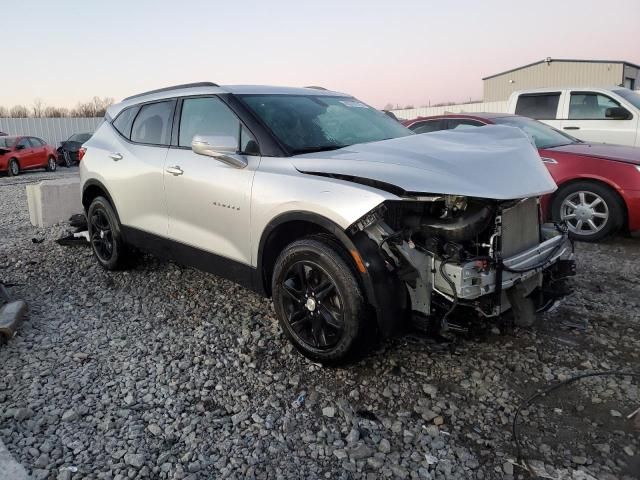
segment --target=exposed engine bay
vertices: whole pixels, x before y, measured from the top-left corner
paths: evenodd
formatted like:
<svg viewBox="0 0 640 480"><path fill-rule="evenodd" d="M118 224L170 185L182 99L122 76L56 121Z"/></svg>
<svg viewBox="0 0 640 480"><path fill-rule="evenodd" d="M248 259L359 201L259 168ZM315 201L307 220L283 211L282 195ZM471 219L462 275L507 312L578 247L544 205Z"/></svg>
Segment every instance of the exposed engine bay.
<svg viewBox="0 0 640 480"><path fill-rule="evenodd" d="M449 316L457 308L464 308L478 318L493 318L512 309L516 325L527 326L533 323L536 312L549 305L554 297L566 292L566 287L560 285L563 278L575 274L572 245L563 225L541 224L539 201L537 197L512 200L481 199L456 195L417 195L409 198L387 201L355 222L348 230L351 235L363 233L376 244L386 270L405 286L412 313L429 320L439 322L441 327L450 328Z"/></svg>

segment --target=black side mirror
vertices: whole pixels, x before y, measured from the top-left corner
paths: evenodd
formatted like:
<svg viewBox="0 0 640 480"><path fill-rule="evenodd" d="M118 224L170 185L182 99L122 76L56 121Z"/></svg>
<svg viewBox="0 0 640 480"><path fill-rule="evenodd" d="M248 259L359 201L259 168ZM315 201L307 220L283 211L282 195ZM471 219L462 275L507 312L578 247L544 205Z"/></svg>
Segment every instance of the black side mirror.
<svg viewBox="0 0 640 480"><path fill-rule="evenodd" d="M627 120L632 118L631 113L622 107L613 107L605 109L605 117L609 119L623 120Z"/></svg>

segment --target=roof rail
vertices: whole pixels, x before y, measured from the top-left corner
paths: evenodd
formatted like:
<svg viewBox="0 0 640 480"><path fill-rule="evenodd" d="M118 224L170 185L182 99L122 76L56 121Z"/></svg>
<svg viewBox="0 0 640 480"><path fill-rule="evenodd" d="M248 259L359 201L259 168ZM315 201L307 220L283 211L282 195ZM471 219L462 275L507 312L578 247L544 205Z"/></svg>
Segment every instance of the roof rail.
<svg viewBox="0 0 640 480"><path fill-rule="evenodd" d="M122 100L125 101L136 98L144 96L151 94L163 92L173 90L186 88L207 87L219 87L219 85L215 83L211 82L194 82L196 83L181 84L148 91L138 94L127 97Z"/></svg>
<svg viewBox="0 0 640 480"><path fill-rule="evenodd" d="M320 86L307 86L303 88L306 88L320 90L326 91L328 89Z"/></svg>

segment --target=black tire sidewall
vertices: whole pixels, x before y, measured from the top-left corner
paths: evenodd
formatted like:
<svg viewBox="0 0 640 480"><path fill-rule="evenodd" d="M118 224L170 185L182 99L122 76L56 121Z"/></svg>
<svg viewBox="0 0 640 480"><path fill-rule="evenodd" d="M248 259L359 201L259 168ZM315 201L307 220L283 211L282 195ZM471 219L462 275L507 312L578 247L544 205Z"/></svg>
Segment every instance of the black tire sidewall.
<svg viewBox="0 0 640 480"><path fill-rule="evenodd" d="M8 168L7 173L8 171L8 176L12 176L11 177L19 175L20 171L19 162L15 159L10 159L8 163ZM17 165L17 171L18 172L14 173L12 167L14 164Z"/></svg>
<svg viewBox="0 0 640 480"><path fill-rule="evenodd" d="M619 197L610 187L595 182L587 181L580 181L561 187L554 196L552 203L552 217L554 221L561 221L560 211L563 201L570 195L578 191L582 191L593 192L602 198L606 204L609 211L609 217L604 227L599 231L594 234L586 235L582 235L576 234L570 231L570 235L572 239L588 242L596 242L616 232L622 227L624 220L624 208Z"/></svg>
<svg viewBox="0 0 640 480"><path fill-rule="evenodd" d="M341 255L328 245L320 241L312 239L303 239L290 244L280 255L276 261L272 281L272 294L276 313L283 332L296 349L309 358L327 365L336 365L349 360L358 352L359 342L363 336L364 320L364 302L362 292L353 272L343 259ZM344 316L344 331L342 337L336 345L328 349L318 349L301 341L291 329L282 302L282 283L284 276L291 266L300 261L307 261L317 264L329 275L334 282L343 302Z"/></svg>
<svg viewBox="0 0 640 480"><path fill-rule="evenodd" d="M90 238L92 234L91 217L98 209L105 213L111 229L113 238L113 252L109 261L104 261L97 253L92 243L91 245L94 256L100 265L107 270L118 270L124 267L126 248L122 238L121 229L118 219L113 208L107 199L103 197L96 197L91 203L87 212L87 217L88 231Z"/></svg>

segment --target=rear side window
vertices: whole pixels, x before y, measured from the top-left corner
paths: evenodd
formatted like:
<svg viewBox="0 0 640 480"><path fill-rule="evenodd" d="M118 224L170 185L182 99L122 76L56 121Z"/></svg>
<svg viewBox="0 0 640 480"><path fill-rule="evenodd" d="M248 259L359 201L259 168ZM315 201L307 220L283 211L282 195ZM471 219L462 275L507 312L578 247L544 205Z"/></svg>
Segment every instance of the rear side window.
<svg viewBox="0 0 640 480"><path fill-rule="evenodd" d="M122 135L129 140L131 136L131 131L132 125L139 108L138 106L135 106L124 109L116 118L113 123L114 128ZM69 140L73 141L77 141L75 137L80 135L73 135Z"/></svg>
<svg viewBox="0 0 640 480"><path fill-rule="evenodd" d="M595 93L571 93L568 119L586 119L609 120L606 116L606 110L609 108L620 107L620 104L607 96Z"/></svg>
<svg viewBox="0 0 640 480"><path fill-rule="evenodd" d="M516 114L536 119L544 119L549 120L556 119L558 105L560 97L560 92L556 93L541 94L529 95L520 95L518 99L515 111Z"/></svg>
<svg viewBox="0 0 640 480"><path fill-rule="evenodd" d="M41 140L35 137L30 137L30 141L33 147L40 147L44 145L44 142Z"/></svg>
<svg viewBox="0 0 640 480"><path fill-rule="evenodd" d="M170 140L174 101L163 101L142 106L133 123L131 137L131 141L154 145L169 145Z"/></svg>
<svg viewBox="0 0 640 480"><path fill-rule="evenodd" d="M426 133L442 130L446 128L445 120L428 120L411 125L409 128L417 134Z"/></svg>
<svg viewBox="0 0 640 480"><path fill-rule="evenodd" d="M469 119L448 119L448 129L455 130L463 129L468 128L479 127L484 125L483 123L475 120Z"/></svg>

